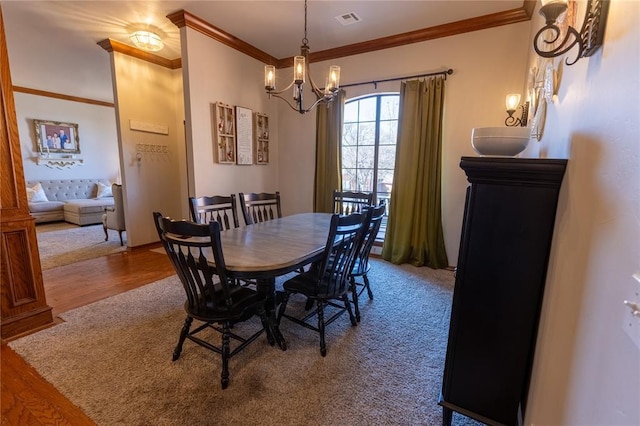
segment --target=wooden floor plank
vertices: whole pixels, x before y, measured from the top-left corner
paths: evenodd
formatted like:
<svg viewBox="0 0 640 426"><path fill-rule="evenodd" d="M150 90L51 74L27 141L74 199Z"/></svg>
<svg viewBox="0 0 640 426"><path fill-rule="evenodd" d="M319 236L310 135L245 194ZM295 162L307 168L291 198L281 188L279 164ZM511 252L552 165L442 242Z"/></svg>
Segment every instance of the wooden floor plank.
<svg viewBox="0 0 640 426"><path fill-rule="evenodd" d="M2 415L9 420L11 424L20 425L24 424L61 425L90 425L94 424L84 413L70 402L49 383L40 376L35 369L28 364L7 345L2 345L0 352L2 356Z"/></svg>
<svg viewBox="0 0 640 426"><path fill-rule="evenodd" d="M166 254L150 251L161 246L156 245L132 249L123 252L43 271L44 286L48 305L52 307L54 317L66 311L124 292L175 274L172 266ZM75 426L94 425L93 421L67 399L52 385L45 380L20 356L4 342L0 348L1 410L2 425L71 425Z"/></svg>
<svg viewBox="0 0 640 426"><path fill-rule="evenodd" d="M121 293L175 274L172 266L166 254L151 251L148 247L131 249L123 252L43 271L43 276L48 305L52 307L54 316L66 311Z"/></svg>

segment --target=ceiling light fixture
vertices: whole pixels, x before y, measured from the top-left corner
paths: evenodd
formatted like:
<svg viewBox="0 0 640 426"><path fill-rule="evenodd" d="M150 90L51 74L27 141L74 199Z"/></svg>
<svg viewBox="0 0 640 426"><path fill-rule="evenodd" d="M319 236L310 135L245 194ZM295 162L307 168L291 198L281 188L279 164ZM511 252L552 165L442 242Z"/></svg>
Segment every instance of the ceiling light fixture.
<svg viewBox="0 0 640 426"><path fill-rule="evenodd" d="M161 39L159 35L153 32L144 30L136 31L130 35L130 39L136 47L147 51L154 52L161 50L165 46Z"/></svg>
<svg viewBox="0 0 640 426"><path fill-rule="evenodd" d="M580 58L593 55L603 43L605 26L609 5L609 0L588 0L583 25L580 32L571 26L567 26L563 41L558 41L563 32L557 24L558 17L568 9L567 0L542 0L542 6L539 13L545 17L546 25L538 31L534 38L533 46L538 55L547 58L553 58L564 54L577 45L579 50L575 59L571 62L565 59L566 65L574 65Z"/></svg>
<svg viewBox="0 0 640 426"><path fill-rule="evenodd" d="M301 52L300 56L295 56L293 63L293 81L285 88L276 92L276 69L274 65L265 65L264 81L265 89L271 99L272 96L283 100L294 110L302 114L309 112L320 103L328 103L332 101L339 91L340 67L334 65L330 66L329 75L326 80L324 89L320 89L312 80L309 69L309 50L307 35L307 0L305 0L304 7L304 37L302 40ZM303 86L308 76L311 89L318 99L308 108L304 108L303 97ZM294 104L280 95L293 87L293 98Z"/></svg>

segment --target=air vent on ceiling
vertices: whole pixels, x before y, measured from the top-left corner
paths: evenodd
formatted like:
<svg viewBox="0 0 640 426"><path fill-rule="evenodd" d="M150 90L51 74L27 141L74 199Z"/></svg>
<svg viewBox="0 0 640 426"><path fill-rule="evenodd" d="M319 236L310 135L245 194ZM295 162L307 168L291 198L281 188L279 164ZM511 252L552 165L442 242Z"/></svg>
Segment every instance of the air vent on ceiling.
<svg viewBox="0 0 640 426"><path fill-rule="evenodd" d="M361 17L360 19L354 12L350 12L334 17L343 25L349 25L361 21Z"/></svg>

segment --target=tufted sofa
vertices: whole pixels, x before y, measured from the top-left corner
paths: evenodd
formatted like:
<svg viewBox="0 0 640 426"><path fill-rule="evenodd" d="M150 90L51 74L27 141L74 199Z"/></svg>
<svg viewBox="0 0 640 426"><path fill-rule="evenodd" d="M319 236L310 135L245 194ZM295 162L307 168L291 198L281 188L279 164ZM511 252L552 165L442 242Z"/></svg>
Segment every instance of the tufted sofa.
<svg viewBox="0 0 640 426"><path fill-rule="evenodd" d="M111 188L111 183L105 179L72 179L68 180L51 180L27 181L27 186L31 188L40 182L48 201L28 202L31 215L35 217L37 223L62 220L79 225L85 225L101 223L105 207L113 206L114 201L112 196L97 198L98 187L97 182L101 182Z"/></svg>

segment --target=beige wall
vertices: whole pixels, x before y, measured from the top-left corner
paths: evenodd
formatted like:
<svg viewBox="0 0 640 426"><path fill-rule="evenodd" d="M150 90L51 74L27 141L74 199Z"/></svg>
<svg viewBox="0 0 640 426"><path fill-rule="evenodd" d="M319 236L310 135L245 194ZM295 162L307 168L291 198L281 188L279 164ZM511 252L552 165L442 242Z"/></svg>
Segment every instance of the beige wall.
<svg viewBox="0 0 640 426"><path fill-rule="evenodd" d="M117 122L122 176L124 184L124 199L128 246L133 247L158 241L157 233L152 218L152 212L157 211L169 216L180 218L184 217L186 210L186 176L182 98L181 74L179 70L172 70L119 53L112 53L112 75L117 112ZM130 120L169 127L167 135L130 129ZM139 145L147 145L154 149L140 149ZM168 152L156 152L163 151L165 146ZM138 162L138 152L141 158Z"/></svg>
<svg viewBox="0 0 640 426"><path fill-rule="evenodd" d="M527 425L640 425L640 320L632 317L623 300L639 300L640 286L631 276L640 269L640 30L640 3L636 1L613 0L610 7L604 45L596 54L564 69L557 102L549 106L544 136L540 143L533 142L531 156L570 158L561 193L531 389ZM536 11L531 34L544 24ZM576 25L582 24L584 2L580 2ZM636 347L630 337L630 323L634 323ZM571 61L576 56L573 50L567 55Z"/></svg>
<svg viewBox="0 0 640 426"><path fill-rule="evenodd" d="M187 129L188 151L192 160L189 193L196 196L228 194L242 192L273 192L277 190L278 154L278 141L277 111L264 92L263 79L264 64L237 51L221 44L191 29L183 28L181 32L183 67L183 73L185 84L185 108L187 119ZM271 158L269 165L234 165L217 163L213 146L214 135L213 128L213 104L216 102L248 108L255 112L262 112L269 115L271 132L270 137L270 150ZM291 200L283 199L284 206L288 205Z"/></svg>
<svg viewBox="0 0 640 426"><path fill-rule="evenodd" d="M120 179L119 174L119 161L118 157L115 112L115 108L15 92L14 96L25 179L32 180L99 178L115 182ZM65 169L52 168L42 165L37 165L36 160L39 155L36 143L36 137L33 123L34 119L64 122L78 124L78 134L80 142L80 153L75 156L83 161L83 165ZM51 157L61 157L61 154L51 154Z"/></svg>

